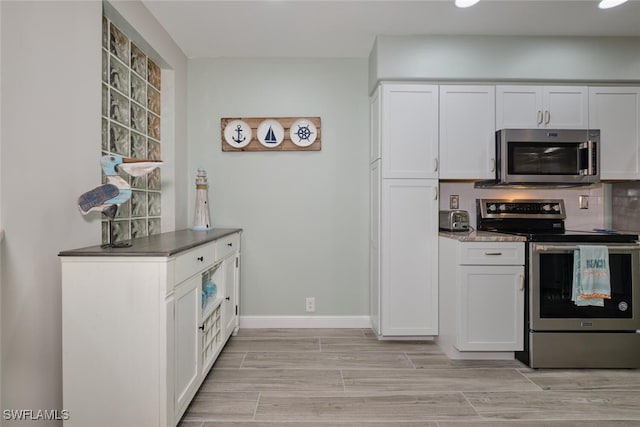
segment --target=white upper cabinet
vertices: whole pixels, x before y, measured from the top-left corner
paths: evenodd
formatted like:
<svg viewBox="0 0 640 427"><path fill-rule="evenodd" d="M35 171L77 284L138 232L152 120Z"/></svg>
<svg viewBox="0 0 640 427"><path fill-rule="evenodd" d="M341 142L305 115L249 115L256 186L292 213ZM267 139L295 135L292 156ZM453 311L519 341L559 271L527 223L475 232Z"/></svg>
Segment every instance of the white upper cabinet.
<svg viewBox="0 0 640 427"><path fill-rule="evenodd" d="M508 85L504 86L496 86L496 129L511 128L545 128L568 129L585 129L589 128L588 113L589 102L588 93L588 88L583 86L543 86Z"/></svg>
<svg viewBox="0 0 640 427"><path fill-rule="evenodd" d="M495 86L475 86L454 85L440 87L440 179L491 179L495 177Z"/></svg>
<svg viewBox="0 0 640 427"><path fill-rule="evenodd" d="M570 129L586 129L589 127L588 118L588 88L576 86L550 86L544 88L543 96L544 106L543 120L544 126L549 128Z"/></svg>
<svg viewBox="0 0 640 427"><path fill-rule="evenodd" d="M521 129L536 128L543 125L543 112L542 87L538 86L496 86L496 129L502 129L506 128Z"/></svg>
<svg viewBox="0 0 640 427"><path fill-rule="evenodd" d="M439 165L438 158L438 86L434 85L412 84L382 84L381 89L381 103L378 107L375 95L372 100L372 116L374 115L377 108L380 108L380 123L382 170L383 178L437 178ZM377 124L374 117L372 117L372 155L370 160L375 160Z"/></svg>
<svg viewBox="0 0 640 427"><path fill-rule="evenodd" d="M601 129L601 179L622 180L635 180L640 179L640 87L589 87L589 126L593 129Z"/></svg>

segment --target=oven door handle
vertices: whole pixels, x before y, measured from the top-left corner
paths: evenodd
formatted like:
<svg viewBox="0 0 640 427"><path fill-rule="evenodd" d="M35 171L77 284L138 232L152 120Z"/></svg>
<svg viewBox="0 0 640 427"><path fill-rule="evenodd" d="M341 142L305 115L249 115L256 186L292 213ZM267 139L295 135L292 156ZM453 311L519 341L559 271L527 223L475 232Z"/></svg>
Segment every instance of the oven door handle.
<svg viewBox="0 0 640 427"><path fill-rule="evenodd" d="M577 250L579 245L562 245L564 246L556 245L536 245L533 250L537 252L549 251L568 250ZM599 246L606 246L612 250L616 250L635 251L640 250L640 245L622 245L607 244Z"/></svg>

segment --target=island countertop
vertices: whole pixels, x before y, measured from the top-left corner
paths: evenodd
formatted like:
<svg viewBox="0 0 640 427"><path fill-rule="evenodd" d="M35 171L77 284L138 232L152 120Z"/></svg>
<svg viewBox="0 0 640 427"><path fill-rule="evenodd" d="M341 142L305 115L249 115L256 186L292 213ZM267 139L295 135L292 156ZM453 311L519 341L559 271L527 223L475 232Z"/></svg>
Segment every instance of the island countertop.
<svg viewBox="0 0 640 427"><path fill-rule="evenodd" d="M171 232L167 232L155 235L127 240L132 246L125 248L103 248L99 245L76 249L63 251L58 254L62 257L81 256L111 256L115 257L120 256L145 256L152 257L159 256L168 257L195 247L224 237L231 234L242 231L242 228L215 228L208 231L196 231L187 229Z"/></svg>

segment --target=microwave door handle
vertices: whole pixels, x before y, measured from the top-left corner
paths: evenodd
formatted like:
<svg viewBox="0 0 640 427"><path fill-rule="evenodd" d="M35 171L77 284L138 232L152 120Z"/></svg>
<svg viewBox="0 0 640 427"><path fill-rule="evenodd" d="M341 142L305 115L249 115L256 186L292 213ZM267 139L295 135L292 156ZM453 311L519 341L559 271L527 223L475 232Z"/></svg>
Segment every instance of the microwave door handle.
<svg viewBox="0 0 640 427"><path fill-rule="evenodd" d="M589 141L579 144L579 153L578 151L579 159L579 172L581 176L589 175L593 175L593 155L594 145L593 141ZM586 150L586 165L584 164L582 154Z"/></svg>
<svg viewBox="0 0 640 427"><path fill-rule="evenodd" d="M594 158L597 157L597 147L595 142L590 140L588 142L588 174L590 175L594 175L598 172L596 170L597 166L594 163Z"/></svg>

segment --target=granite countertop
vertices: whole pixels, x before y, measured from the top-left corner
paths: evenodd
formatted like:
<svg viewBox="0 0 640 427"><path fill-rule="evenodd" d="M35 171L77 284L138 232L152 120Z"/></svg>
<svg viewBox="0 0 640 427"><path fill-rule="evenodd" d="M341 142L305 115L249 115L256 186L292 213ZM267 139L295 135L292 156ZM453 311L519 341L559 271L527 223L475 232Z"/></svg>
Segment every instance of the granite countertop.
<svg viewBox="0 0 640 427"><path fill-rule="evenodd" d="M128 240L133 246L126 248L102 248L100 245L59 252L59 256L63 257L70 256L156 256L168 257L192 248L221 238L243 230L239 228L215 228L208 231L195 231L188 229L163 233L155 235Z"/></svg>
<svg viewBox="0 0 640 427"><path fill-rule="evenodd" d="M444 231L440 230L439 236L465 242L525 242L526 238L523 236L519 236L507 234L483 231L454 232Z"/></svg>

